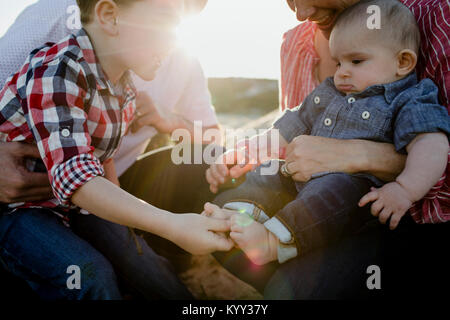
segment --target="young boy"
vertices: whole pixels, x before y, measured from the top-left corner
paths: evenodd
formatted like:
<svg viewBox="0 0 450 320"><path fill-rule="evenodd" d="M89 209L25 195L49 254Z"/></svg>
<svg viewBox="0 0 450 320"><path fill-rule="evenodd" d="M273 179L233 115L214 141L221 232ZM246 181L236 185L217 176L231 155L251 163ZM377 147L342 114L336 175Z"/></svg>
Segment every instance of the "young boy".
<svg viewBox="0 0 450 320"><path fill-rule="evenodd" d="M396 180L383 186L384 182L369 174L350 174L334 172L324 172L306 183L296 183L290 178L289 163L282 164L279 176L261 175L261 166L257 171L247 174L245 183L218 196L214 202L229 209L241 211L245 215L234 215L229 211L220 212L219 207L209 204L205 205L205 215L231 215L232 224L230 236L255 264L264 264L277 259L280 263L357 230L365 223L368 217L357 211L359 207L373 201L372 212L384 224L390 217L390 226L393 230L411 205L422 198L439 179L446 168L448 149L448 135L450 131L450 121L446 109L438 104L437 87L428 79L418 82L414 72L420 40L420 35L413 14L398 1L363 1L342 12L330 36L330 50L339 67L334 77L326 80L306 98L302 105L294 110L288 111L274 123L273 129L246 142L250 156L257 154L256 145L260 146L274 134L278 136L281 146L285 146L297 136L306 134L341 139L363 139L393 143L398 151L408 153L406 167ZM381 15L381 29L369 29L367 9L372 5L379 6ZM214 171L220 181L224 182L228 169L219 162L226 163L227 155L218 161ZM248 216L252 217L260 223L253 223ZM239 150L234 150L229 154L239 154Z"/></svg>
<svg viewBox="0 0 450 320"><path fill-rule="evenodd" d="M135 110L135 91L128 74L129 69L144 80L152 80L161 61L173 47L175 29L183 8L183 0L78 0L84 29L54 44L48 44L33 51L19 71L9 78L0 95L0 142L20 141L37 144L42 159L30 159L28 165L31 170L47 171L55 197L46 201L22 203L9 206L0 218L0 258L16 275L26 280L38 292L40 287L53 288L56 295L44 295L48 297L69 298L118 299L117 284L104 258L69 229L62 227L55 214L67 222L71 213L81 208L105 220L151 232L174 242L190 252L199 253L230 249L233 241L213 235L212 230L223 231L229 228L228 222L205 218L197 214L177 215L154 207L123 191L111 181L117 182L112 158L133 117ZM112 248L123 251L110 253L112 257L123 257L115 261L120 273L129 277L136 290L148 298L152 295L167 298L193 298L187 290L169 269L166 263L153 263L156 256L147 246L142 258L134 256L125 245ZM77 265L81 268L82 290L70 291L66 284L69 265ZM127 238L126 229L121 229L118 238ZM17 268L17 257L20 257L20 268Z"/></svg>

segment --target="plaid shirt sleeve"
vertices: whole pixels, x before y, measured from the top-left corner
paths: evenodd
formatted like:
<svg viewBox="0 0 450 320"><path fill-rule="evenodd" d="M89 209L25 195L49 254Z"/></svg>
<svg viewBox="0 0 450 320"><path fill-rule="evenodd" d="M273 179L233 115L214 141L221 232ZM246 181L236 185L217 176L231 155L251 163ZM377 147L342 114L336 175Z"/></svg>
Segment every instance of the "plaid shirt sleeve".
<svg viewBox="0 0 450 320"><path fill-rule="evenodd" d="M42 159L48 171L49 179L55 196L63 206L69 206L71 197L76 190L95 177L104 175L104 171L100 162L93 154L94 148L91 144L91 137L88 130L87 114L85 108L85 102L89 100L88 81L80 65L69 57L64 57L46 64L32 68L28 71L26 83L26 93L27 105L24 109L24 115L36 141Z"/></svg>

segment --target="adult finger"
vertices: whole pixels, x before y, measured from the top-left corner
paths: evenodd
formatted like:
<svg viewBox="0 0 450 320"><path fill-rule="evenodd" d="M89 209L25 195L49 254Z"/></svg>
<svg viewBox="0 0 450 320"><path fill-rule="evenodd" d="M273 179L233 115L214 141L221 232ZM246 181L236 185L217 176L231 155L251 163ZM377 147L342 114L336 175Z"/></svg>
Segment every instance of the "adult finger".
<svg viewBox="0 0 450 320"><path fill-rule="evenodd" d="M386 207L385 206L379 215L379 219L380 223L385 224L392 214L392 209Z"/></svg>
<svg viewBox="0 0 450 320"><path fill-rule="evenodd" d="M358 204L361 207L365 206L367 203L372 202L377 200L379 196L379 194L376 190L368 193L361 198Z"/></svg>
<svg viewBox="0 0 450 320"><path fill-rule="evenodd" d="M17 195L12 196L7 199L2 199L2 201L8 203L27 202L43 200L46 200L54 197L52 190L50 187L41 187L39 188L35 188L27 189L23 191L18 191Z"/></svg>
<svg viewBox="0 0 450 320"><path fill-rule="evenodd" d="M18 156L24 157L35 158L40 158L40 154L38 149L36 145L28 143L16 142L11 142L14 144L13 147L13 153Z"/></svg>
<svg viewBox="0 0 450 320"><path fill-rule="evenodd" d="M30 172L24 168L23 167L19 167L22 182L24 187L22 188L25 193L29 189L45 187L50 187L50 183L49 181L48 174L46 173Z"/></svg>

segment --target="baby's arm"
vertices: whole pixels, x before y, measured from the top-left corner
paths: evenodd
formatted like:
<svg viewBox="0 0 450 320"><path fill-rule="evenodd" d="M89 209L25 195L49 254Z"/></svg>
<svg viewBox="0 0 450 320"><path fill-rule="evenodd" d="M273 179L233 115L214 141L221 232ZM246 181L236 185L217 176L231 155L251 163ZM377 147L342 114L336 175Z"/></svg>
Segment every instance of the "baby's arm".
<svg viewBox="0 0 450 320"><path fill-rule="evenodd" d="M112 158L107 160L103 163L103 167L105 172L105 178L107 179L116 185L120 187L120 183L118 178L115 166L114 160Z"/></svg>
<svg viewBox="0 0 450 320"><path fill-rule="evenodd" d="M449 145L447 136L442 133L427 133L420 134L407 146L408 156L406 162L405 168L402 173L398 176L395 182L389 183L378 189L373 188L371 192L365 195L360 201L359 205L363 206L370 202L374 201L371 207L371 211L374 216L378 216L381 223L385 223L390 217L390 228L395 229L401 219L414 202L420 201L436 183L439 180L447 165Z"/></svg>

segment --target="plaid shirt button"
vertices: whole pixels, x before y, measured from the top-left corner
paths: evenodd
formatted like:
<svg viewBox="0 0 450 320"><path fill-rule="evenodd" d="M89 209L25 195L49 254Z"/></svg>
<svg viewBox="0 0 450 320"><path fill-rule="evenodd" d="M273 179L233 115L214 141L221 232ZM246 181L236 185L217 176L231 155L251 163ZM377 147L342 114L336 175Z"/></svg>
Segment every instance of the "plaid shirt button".
<svg viewBox="0 0 450 320"><path fill-rule="evenodd" d="M61 131L61 135L64 137L66 137L66 138L70 136L70 132L69 129L64 129Z"/></svg>

